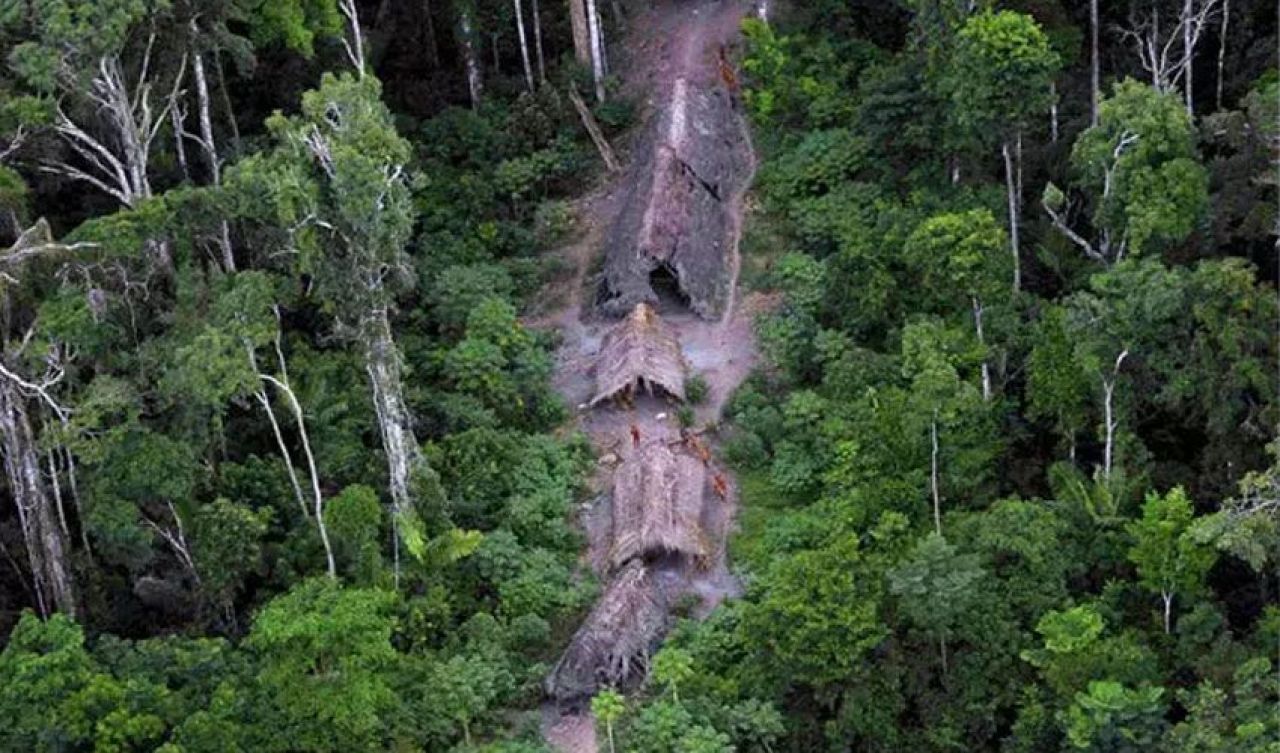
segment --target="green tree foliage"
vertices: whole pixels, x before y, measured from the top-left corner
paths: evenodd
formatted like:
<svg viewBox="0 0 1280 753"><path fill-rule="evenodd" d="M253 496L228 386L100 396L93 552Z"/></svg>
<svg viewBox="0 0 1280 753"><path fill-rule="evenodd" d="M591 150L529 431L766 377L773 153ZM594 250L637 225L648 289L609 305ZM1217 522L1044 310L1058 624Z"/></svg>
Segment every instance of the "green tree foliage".
<svg viewBox="0 0 1280 753"><path fill-rule="evenodd" d="M541 752L542 683L601 589L585 564L578 510L603 473L552 386L558 335L543 328L567 279L563 254L542 252L612 218L612 202L577 202L599 160L563 90L576 75L563 10L490 0L444 3L0 0L0 370L8 417L24 416L31 436L6 429L0 514L0 749L214 753L342 750ZM1136 41L1150 33L1180 49L1179 3L1098 4L1101 76L1109 92L1092 124L1089 9L1063 2L820 1L768 5L727 49L759 164L744 228L742 269L762 358L716 427L739 494L727 560L740 591L699 619L674 619L644 678L589 699L610 753L1186 751L1190 753L1277 753L1275 567L1280 544L1275 283L1276 97L1273 7L1257 0L1219 2L1189 61L1194 101L1149 87ZM599 3L620 95L661 51L623 41L619 21L700 36L736 10ZM37 618L40 560L58 539L76 585L76 617ZM548 80L525 92L514 10L540 26ZM637 107L620 99L594 110L607 138L620 144ZM486 99L467 109L465 59L478 52ZM359 30L368 63L353 73L347 53ZM316 512L323 511L333 563L330 580Z"/></svg>
<svg viewBox="0 0 1280 753"><path fill-rule="evenodd" d="M1050 84L1060 65L1060 59L1050 46L1047 36L1032 17L1016 12L987 10L968 17L958 34L953 55L947 58L944 89L950 99L956 126L972 141L989 144L998 139L1009 139L1011 132L1027 126L1032 118L1048 109L1050 102Z"/></svg>
<svg viewBox="0 0 1280 753"><path fill-rule="evenodd" d="M260 660L257 680L263 699L276 713L271 738L263 742L271 749L329 750L334 746L349 749L371 747L381 736L395 697L388 676L397 655L391 644L392 624L390 611L395 599L388 593L374 590L344 589L327 580L313 579L302 583L268 605L256 619L246 644Z"/></svg>
<svg viewBox="0 0 1280 753"><path fill-rule="evenodd" d="M1172 605L1175 597L1193 597L1203 588L1205 577L1217 558L1214 550L1195 539L1191 530L1194 515L1191 503L1182 488L1175 488L1165 495L1149 494L1143 506L1141 519L1130 524L1129 532L1135 541L1128 556L1137 568L1140 584L1146 589L1161 596L1163 604L1163 620L1165 632L1170 632Z"/></svg>
<svg viewBox="0 0 1280 753"><path fill-rule="evenodd" d="M86 650L83 629L59 614L45 623L28 611L19 622L0 657L0 717L4 722L4 745L15 750L34 747L52 749L63 747L91 750L117 750L144 749L157 744L165 730L165 722L157 713L167 691L140 678L121 681L106 673Z"/></svg>
<svg viewBox="0 0 1280 753"><path fill-rule="evenodd" d="M1088 198L1092 226L1100 233L1099 241L1086 244L1086 253L1106 262L1121 259L1127 252L1158 251L1185 238L1196 226L1207 206L1207 174L1196 158L1194 127L1178 98L1129 79L1117 83L1112 96L1101 102L1098 125L1079 134L1070 160L1080 188ZM1063 192L1050 182L1044 193L1044 204L1052 213L1066 209L1067 200Z"/></svg>

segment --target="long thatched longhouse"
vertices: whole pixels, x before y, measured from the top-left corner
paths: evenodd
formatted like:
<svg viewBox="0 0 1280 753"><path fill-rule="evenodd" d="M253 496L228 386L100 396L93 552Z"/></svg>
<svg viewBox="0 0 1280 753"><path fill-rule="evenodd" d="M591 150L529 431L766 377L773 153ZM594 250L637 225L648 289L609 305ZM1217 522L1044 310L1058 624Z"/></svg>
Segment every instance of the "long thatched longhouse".
<svg viewBox="0 0 1280 753"><path fill-rule="evenodd" d="M650 125L632 163L624 205L607 233L606 258L597 301L605 314L623 316L640 302L658 302L661 279L672 279L691 310L703 318L713 318L726 301L729 284L730 198L747 178L749 160L743 140L726 136L738 133L738 117L723 86L713 77L678 78L667 95L669 101Z"/></svg>
<svg viewBox="0 0 1280 753"><path fill-rule="evenodd" d="M601 687L619 686L647 670L649 657L666 630L666 605L659 589L643 562L633 560L618 573L571 641L564 654L545 681L544 689L549 696L563 703L591 698Z"/></svg>
<svg viewBox="0 0 1280 753"><path fill-rule="evenodd" d="M616 471L613 490L613 540L609 560L613 567L621 567L630 560L650 555L677 554L696 562L702 562L711 553L701 525L706 470L702 463L691 456L675 452L662 440L648 442Z"/></svg>
<svg viewBox="0 0 1280 753"><path fill-rule="evenodd" d="M635 306L630 315L605 335L595 367L596 386L595 395L589 404L593 407L603 401L630 389L646 389L652 392L655 387L680 400L685 398L684 384L686 365L677 336L670 326L661 319L650 305L642 303Z"/></svg>

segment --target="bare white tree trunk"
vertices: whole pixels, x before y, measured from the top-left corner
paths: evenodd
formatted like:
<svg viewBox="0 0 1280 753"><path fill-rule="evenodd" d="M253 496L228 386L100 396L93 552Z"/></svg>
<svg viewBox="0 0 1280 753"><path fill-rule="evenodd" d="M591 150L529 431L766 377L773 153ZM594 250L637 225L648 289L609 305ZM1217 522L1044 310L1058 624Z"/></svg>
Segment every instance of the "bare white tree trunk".
<svg viewBox="0 0 1280 753"><path fill-rule="evenodd" d="M539 0L532 0L531 10L532 10L534 33L536 58L539 77L539 82L545 85L546 81L545 63L539 4Z"/></svg>
<svg viewBox="0 0 1280 753"><path fill-rule="evenodd" d="M281 342L280 315L276 308L277 325L274 342L278 375L268 374L260 370L253 344L246 339L245 346L248 360L253 371L264 384L271 385L283 395L296 424L309 474L311 498L311 509L310 513L286 440L265 387L255 391L254 397L266 413L296 499L305 518L314 517L326 555L328 576L336 579L336 564L323 514L323 498L318 471L306 426L305 416L290 380Z"/></svg>
<svg viewBox="0 0 1280 753"><path fill-rule="evenodd" d="M469 94L471 102L473 108L479 107L482 98L483 86L482 70L479 55L475 41L476 33L470 8L464 7L459 10L459 40L464 60Z"/></svg>
<svg viewBox="0 0 1280 753"><path fill-rule="evenodd" d="M1194 45L1192 35L1192 25L1187 20L1193 17L1194 0L1184 0L1182 19L1183 46L1186 53L1183 59L1183 79L1186 108L1189 115L1194 115L1193 91L1193 81Z"/></svg>
<svg viewBox="0 0 1280 753"><path fill-rule="evenodd" d="M182 520L174 504L170 501L166 501L167 510L174 522L174 528L163 526L144 515L142 519L148 525L164 540L173 551L175 556L191 576L194 582L198 585L201 581L200 575L185 534L185 528Z"/></svg>
<svg viewBox="0 0 1280 753"><path fill-rule="evenodd" d="M1091 84L1091 113L1090 126L1096 126L1099 121L1100 83L1099 32L1099 0L1090 0Z"/></svg>
<svg viewBox="0 0 1280 753"><path fill-rule="evenodd" d="M292 387L281 341L280 315L278 307L274 310L277 321L274 345L279 373L278 377L263 376L284 395L295 420L310 478L314 516L326 554L329 577L336 579L336 564L324 517L324 503L318 471L306 424L305 416L295 391Z"/></svg>
<svg viewBox="0 0 1280 753"><path fill-rule="evenodd" d="M292 459L283 431L276 415L269 396L265 388L260 388L254 392L254 397L267 416L273 431L273 435L285 466L288 478L296 500L305 519L309 517L309 510ZM258 376L265 381L265 376L260 371L253 350L252 345L246 342L246 348L251 367Z"/></svg>
<svg viewBox="0 0 1280 753"><path fill-rule="evenodd" d="M939 457L938 420L938 411L935 409L931 427L931 488L935 528L937 535L942 535L940 490L939 477Z"/></svg>
<svg viewBox="0 0 1280 753"><path fill-rule="evenodd" d="M192 54L193 72L195 83L200 134L199 141L205 156L210 175L211 184L218 187L221 183L221 164L212 123L211 108L211 99L205 67L201 53L197 50ZM230 238L229 223L223 219L220 223L218 243L222 256L223 270L231 274L237 270ZM193 20L190 26L194 37L199 33L196 24Z"/></svg>
<svg viewBox="0 0 1280 753"><path fill-rule="evenodd" d="M339 0L339 9L347 19L351 30L351 39L343 38L343 44L349 60L356 71L359 78L363 79L366 73L365 49L362 30L360 24L355 0Z"/></svg>
<svg viewBox="0 0 1280 753"><path fill-rule="evenodd" d="M70 532L63 503L58 467L53 450L49 447L45 453L48 470L48 477L53 494L59 524L65 539L70 540Z"/></svg>
<svg viewBox="0 0 1280 753"><path fill-rule="evenodd" d="M53 128L82 163L83 167L64 161L42 164L43 171L90 184L130 207L151 196L148 165L154 141L179 96L187 60L184 56L172 89L157 110L151 96L150 60L154 34L147 45L136 84L129 86L119 59L111 55L98 60L98 70L87 91L80 92L102 117L102 122L111 137L101 139L73 120L59 105L54 109Z"/></svg>
<svg viewBox="0 0 1280 753"><path fill-rule="evenodd" d="M412 429L411 417L403 393L401 356L394 341L386 308L379 308L371 313L366 322L365 343L366 367L370 380L374 405L388 467L389 486L392 502L392 522L397 531L403 519L412 512L412 482L416 468L425 467L425 460ZM396 582L399 582L398 546L399 536L396 536Z"/></svg>
<svg viewBox="0 0 1280 753"><path fill-rule="evenodd" d="M597 5L597 0L586 0L588 27L591 49L592 72L597 101L601 102L605 101L604 75L605 76L603 39Z"/></svg>
<svg viewBox="0 0 1280 753"><path fill-rule="evenodd" d="M1219 36L1219 49L1217 59L1216 110L1221 110L1223 105L1223 90L1225 59L1226 54L1230 16L1230 0L1223 0L1223 13Z"/></svg>
<svg viewBox="0 0 1280 753"><path fill-rule="evenodd" d="M971 298L977 339L985 351L986 346L984 333L983 316L984 310L980 300L976 295ZM992 396L992 385L988 361L985 354L981 363L981 373L982 393L984 401L989 401Z"/></svg>
<svg viewBox="0 0 1280 753"><path fill-rule="evenodd" d="M1105 479L1110 480L1113 464L1115 433L1119 423L1114 413L1114 392L1120 370L1129 353L1127 349L1120 353L1116 359L1110 376L1103 376L1102 381L1104 396L1104 458L1103 475Z"/></svg>
<svg viewBox="0 0 1280 753"><path fill-rule="evenodd" d="M1174 597L1174 593L1167 591L1162 591L1163 613L1163 627L1166 635L1171 634L1171 616L1172 604Z"/></svg>
<svg viewBox="0 0 1280 753"><path fill-rule="evenodd" d="M513 9L515 14L516 26L527 90L531 93L534 89L534 79L533 72L523 17L522 4L520 0L513 0Z"/></svg>
<svg viewBox="0 0 1280 753"><path fill-rule="evenodd" d="M191 178L186 153L184 139L185 129L184 125L185 115L180 107L176 106L170 109L170 117L176 155L180 171L184 180L190 182Z"/></svg>
<svg viewBox="0 0 1280 753"><path fill-rule="evenodd" d="M1005 166L1010 234L1010 242L1013 266L1013 277L1012 288L1015 293L1019 292L1021 285L1019 228L1018 206L1014 157L1007 139L1001 148Z"/></svg>
<svg viewBox="0 0 1280 753"><path fill-rule="evenodd" d="M1050 97L1051 101L1050 112L1051 138L1052 143L1057 143L1059 139L1059 112L1058 95L1055 81L1050 83Z"/></svg>
<svg viewBox="0 0 1280 753"><path fill-rule="evenodd" d="M1193 113L1192 74L1195 50L1205 30L1216 15L1219 0L1199 0L1198 8L1195 0L1185 0L1177 22L1167 33L1162 31L1158 5L1152 7L1147 15L1140 16L1131 11L1129 27L1121 30L1121 35L1133 45L1141 65L1149 74L1153 86L1163 92L1173 92L1181 85L1189 114Z"/></svg>
<svg viewBox="0 0 1280 753"><path fill-rule="evenodd" d="M47 493L41 470L37 446L25 405L25 400L16 383L7 378L0 378L0 438L10 495L16 507L29 558L38 611L44 617L57 610L73 617L77 614L75 584L69 561L70 548Z"/></svg>
<svg viewBox="0 0 1280 753"><path fill-rule="evenodd" d="M596 26L597 46L601 69L606 77L610 74L610 66L606 41L603 17L599 10L597 4L596 17L597 21ZM598 0L589 0L594 4Z"/></svg>

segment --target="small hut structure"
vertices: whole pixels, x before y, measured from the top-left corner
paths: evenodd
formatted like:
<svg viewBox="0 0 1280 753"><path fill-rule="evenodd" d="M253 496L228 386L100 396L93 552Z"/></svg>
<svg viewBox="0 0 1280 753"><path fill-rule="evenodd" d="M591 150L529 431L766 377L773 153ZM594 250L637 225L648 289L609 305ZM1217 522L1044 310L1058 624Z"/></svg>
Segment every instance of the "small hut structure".
<svg viewBox="0 0 1280 753"><path fill-rule="evenodd" d="M655 387L680 400L685 400L684 384L686 365L677 336L672 328L662 320L650 305L643 303L636 305L631 314L605 335L595 367L596 385L595 395L590 403L592 407L627 390L643 388L651 392Z"/></svg>
<svg viewBox="0 0 1280 753"><path fill-rule="evenodd" d="M706 468L695 457L676 452L664 441L652 440L641 447L638 452L619 467L614 476L612 545L609 556L610 566L623 567L628 561L654 555L679 554L695 562L703 562L711 552L701 527Z"/></svg>
<svg viewBox="0 0 1280 753"><path fill-rule="evenodd" d="M642 561L632 561L617 574L571 641L564 654L543 683L546 694L562 704L588 699L602 687L623 685L637 674L647 671L650 654L658 644L666 628L666 605L658 586Z"/></svg>

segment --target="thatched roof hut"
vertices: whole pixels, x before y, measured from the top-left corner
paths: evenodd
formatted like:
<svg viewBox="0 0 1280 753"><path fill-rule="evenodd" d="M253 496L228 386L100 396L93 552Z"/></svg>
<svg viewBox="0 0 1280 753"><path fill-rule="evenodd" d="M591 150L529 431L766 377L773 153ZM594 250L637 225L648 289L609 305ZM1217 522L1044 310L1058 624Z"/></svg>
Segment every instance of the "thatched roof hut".
<svg viewBox="0 0 1280 753"><path fill-rule="evenodd" d="M654 111L661 114L641 130L624 184L627 190L614 220L606 232L605 258L597 304L609 316L624 316L636 303L660 300L652 274L660 268L670 273L691 311L706 319L713 319L725 304L730 289L733 225L731 200L749 179L750 152L728 92L717 77L678 78L662 95L667 101Z"/></svg>
<svg viewBox="0 0 1280 753"><path fill-rule="evenodd" d="M608 560L613 567L620 567L630 560L648 555L679 554L696 561L704 560L711 553L701 525L706 470L702 462L688 455L676 452L663 440L653 440L642 446L635 455L620 466L614 476L613 499L613 541Z"/></svg>
<svg viewBox="0 0 1280 753"><path fill-rule="evenodd" d="M632 561L617 574L573 638L565 652L543 684L547 695L562 703L589 698L604 686L619 686L632 679L633 675L647 671L650 654L659 642L666 627L666 605L658 587L642 562Z"/></svg>
<svg viewBox="0 0 1280 753"><path fill-rule="evenodd" d="M589 404L593 406L629 388L644 388L652 391L655 387L683 401L685 395L684 384L686 365L679 341L673 329L661 319L650 305L642 303L636 306L628 317L619 323L605 335L595 367L596 383L595 395Z"/></svg>

